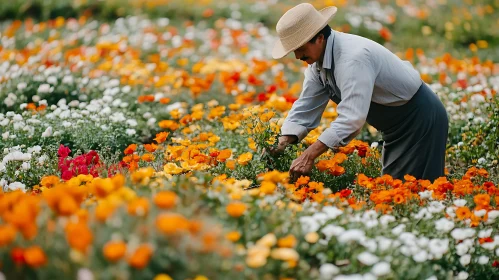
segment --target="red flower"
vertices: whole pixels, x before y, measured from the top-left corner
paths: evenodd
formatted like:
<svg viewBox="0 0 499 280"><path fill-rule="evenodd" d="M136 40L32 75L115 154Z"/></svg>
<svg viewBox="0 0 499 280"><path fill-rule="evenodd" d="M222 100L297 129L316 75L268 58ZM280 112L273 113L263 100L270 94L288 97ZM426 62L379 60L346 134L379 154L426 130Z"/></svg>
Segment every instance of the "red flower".
<svg viewBox="0 0 499 280"><path fill-rule="evenodd" d="M15 264L22 265L24 262L25 264L24 251L22 248L16 247L11 250L11 257Z"/></svg>
<svg viewBox="0 0 499 280"><path fill-rule="evenodd" d="M494 267L499 268L499 261L497 260L496 259L492 265Z"/></svg>
<svg viewBox="0 0 499 280"><path fill-rule="evenodd" d="M70 180L74 175L72 171L68 170L67 170L63 172L62 173L61 178L64 180Z"/></svg>
<svg viewBox="0 0 499 280"><path fill-rule="evenodd" d="M284 99L285 97L286 102L293 104L298 98L295 97L288 94L283 95Z"/></svg>
<svg viewBox="0 0 499 280"><path fill-rule="evenodd" d="M348 189L344 189L340 191L340 197L343 197L344 198L349 196L352 192L352 190Z"/></svg>
<svg viewBox="0 0 499 280"><path fill-rule="evenodd" d="M65 146L61 144L58 150L58 153L59 157L65 158L68 157L71 151L69 148L70 147L65 147Z"/></svg>
<svg viewBox="0 0 499 280"><path fill-rule="evenodd" d="M268 100L269 98L266 93L261 93L257 95L257 100L261 102L264 102Z"/></svg>
<svg viewBox="0 0 499 280"><path fill-rule="evenodd" d="M277 90L277 86L275 85L272 85L268 86L266 90L267 90L267 93L272 93L276 91Z"/></svg>

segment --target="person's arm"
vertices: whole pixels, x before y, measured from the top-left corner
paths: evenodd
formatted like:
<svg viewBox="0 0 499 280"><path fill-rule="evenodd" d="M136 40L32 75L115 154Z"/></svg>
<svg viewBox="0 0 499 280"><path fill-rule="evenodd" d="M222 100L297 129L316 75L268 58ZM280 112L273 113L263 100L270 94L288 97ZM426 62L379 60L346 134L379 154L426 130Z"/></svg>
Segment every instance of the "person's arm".
<svg viewBox="0 0 499 280"><path fill-rule="evenodd" d="M319 137L317 141L306 149L292 164L289 171L292 182L303 175L308 175L312 169L315 159L328 150L328 148L334 149L340 146L345 145L359 133L366 120L370 105L376 75L373 68L363 62L357 61L351 61L335 66L337 73L336 78L337 84L341 92L342 99L337 108L338 116L324 132Z"/></svg>
<svg viewBox="0 0 499 280"><path fill-rule="evenodd" d="M342 100L337 107L338 116L324 132L317 139L330 148L334 148L348 144L361 130L366 121L369 110L376 77L376 74L372 66L367 62L353 60L336 66L337 70L336 81L341 92Z"/></svg>
<svg viewBox="0 0 499 280"><path fill-rule="evenodd" d="M315 71L314 66L309 66L305 72L305 77L301 94L298 100L295 101L285 120L281 129L281 136L279 140L279 143L291 144L299 142L306 137L308 133L319 125L321 117L326 107L329 100L329 95L327 90L320 82L318 78L318 74L313 72Z"/></svg>

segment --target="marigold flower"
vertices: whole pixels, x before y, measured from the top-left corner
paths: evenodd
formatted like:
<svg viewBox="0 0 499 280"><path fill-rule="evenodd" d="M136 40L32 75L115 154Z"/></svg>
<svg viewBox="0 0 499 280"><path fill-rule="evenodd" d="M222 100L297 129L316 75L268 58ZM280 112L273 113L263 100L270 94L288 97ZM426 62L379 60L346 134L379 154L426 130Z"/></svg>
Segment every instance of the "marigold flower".
<svg viewBox="0 0 499 280"><path fill-rule="evenodd" d="M159 146L153 143L149 144L145 144L143 145L145 150L146 150L151 153L152 153L156 151L158 147Z"/></svg>
<svg viewBox="0 0 499 280"><path fill-rule="evenodd" d="M71 248L79 251L85 253L87 249L91 244L93 240L93 235L86 223L76 222L78 223L68 223L65 229L66 234L66 238Z"/></svg>
<svg viewBox="0 0 499 280"><path fill-rule="evenodd" d="M169 275L165 274L161 273L163 274L159 274L155 276L153 280L173 280Z"/></svg>
<svg viewBox="0 0 499 280"><path fill-rule="evenodd" d="M237 160L238 164L242 165L246 165L251 161L253 156L251 152L250 154L249 152L240 155Z"/></svg>
<svg viewBox="0 0 499 280"><path fill-rule="evenodd" d="M224 162L229 158L231 157L232 153L233 152L229 149L223 149L225 150L221 150L217 156L217 161Z"/></svg>
<svg viewBox="0 0 499 280"><path fill-rule="evenodd" d="M487 208L490 204L490 195L488 194L478 194L474 196L474 201L477 206L477 207L482 208L480 209Z"/></svg>
<svg viewBox="0 0 499 280"><path fill-rule="evenodd" d="M18 247L14 247L10 252L11 258L15 264L20 265L24 264L25 262L24 250L23 249Z"/></svg>
<svg viewBox="0 0 499 280"><path fill-rule="evenodd" d="M309 183L310 179L310 177L306 176L300 176L295 183L295 186L298 187L303 185L307 185Z"/></svg>
<svg viewBox="0 0 499 280"><path fill-rule="evenodd" d="M45 176L41 179L40 184L43 187L47 188L51 188L60 182L60 181L59 177L52 175L50 176Z"/></svg>
<svg viewBox="0 0 499 280"><path fill-rule="evenodd" d="M16 234L16 228L9 224L3 224L5 225L0 225L0 247L2 247L8 245L15 240Z"/></svg>
<svg viewBox="0 0 499 280"><path fill-rule="evenodd" d="M241 233L237 231L232 231L230 232L225 235L226 239L232 242L236 242L240 239L241 235Z"/></svg>
<svg viewBox="0 0 499 280"><path fill-rule="evenodd" d="M316 243L319 239L320 237L317 232L310 232L305 235L305 239L308 243L312 243L312 244Z"/></svg>
<svg viewBox="0 0 499 280"><path fill-rule="evenodd" d="M158 125L160 128L167 129L174 131L178 129L179 128L179 124L176 122L172 120L163 120L159 122Z"/></svg>
<svg viewBox="0 0 499 280"><path fill-rule="evenodd" d="M299 255L294 249L290 248L277 248L272 250L270 256L274 259L276 259L284 261L296 261L299 259Z"/></svg>
<svg viewBox="0 0 499 280"><path fill-rule="evenodd" d="M38 246L33 246L24 250L24 259L27 265L31 267L36 268L45 265L47 262L47 258L43 250Z"/></svg>
<svg viewBox="0 0 499 280"><path fill-rule="evenodd" d="M175 193L171 191L162 191L158 193L157 193L154 198L154 202L157 207L164 209L170 209L174 207L176 203L177 197L176 193Z"/></svg>
<svg viewBox="0 0 499 280"><path fill-rule="evenodd" d="M153 139L159 144L165 142L169 134L168 132L161 132L157 134L156 133L156 138Z"/></svg>
<svg viewBox="0 0 499 280"><path fill-rule="evenodd" d="M226 163L226 167L231 170L234 170L236 167L236 161L234 160L227 160Z"/></svg>
<svg viewBox="0 0 499 280"><path fill-rule="evenodd" d="M401 204L405 202L405 200L404 196L403 196L399 194L398 194L394 196L393 201L397 204Z"/></svg>
<svg viewBox="0 0 499 280"><path fill-rule="evenodd" d="M124 150L124 154L128 155L132 154L136 151L137 147L137 145L135 144L131 144Z"/></svg>
<svg viewBox="0 0 499 280"><path fill-rule="evenodd" d="M458 219L463 220L467 219L471 217L471 212L469 208L464 206L456 209L456 211L455 211L458 218Z"/></svg>
<svg viewBox="0 0 499 280"><path fill-rule="evenodd" d="M106 259L110 262L115 262L119 260L125 256L126 252L126 244L122 241L110 241L105 244L105 245L102 250L103 250L103 254Z"/></svg>
<svg viewBox="0 0 499 280"><path fill-rule="evenodd" d="M95 209L95 216L97 220L101 222L105 222L113 213L115 209L116 208L109 203L105 202L100 202Z"/></svg>
<svg viewBox="0 0 499 280"><path fill-rule="evenodd" d="M141 197L131 201L128 205L128 213L133 216L145 216L148 214L149 210L149 203L147 199L143 197Z"/></svg>
<svg viewBox="0 0 499 280"><path fill-rule="evenodd" d="M273 194L275 191L277 187L277 185L272 182L264 181L261 183L260 190L261 192L265 194Z"/></svg>
<svg viewBox="0 0 499 280"><path fill-rule="evenodd" d="M188 231L190 223L185 217L179 214L173 213L166 213L159 215L156 219L156 228L162 233L167 235L171 235L183 232Z"/></svg>
<svg viewBox="0 0 499 280"><path fill-rule="evenodd" d="M155 156L153 154L147 153L143 155L142 154L141 159L146 162L150 162L154 160L155 158Z"/></svg>
<svg viewBox="0 0 499 280"><path fill-rule="evenodd" d="M132 267L139 270L145 268L148 264L153 254L153 251L150 245L146 244L143 244L138 247L128 259L128 264Z"/></svg>
<svg viewBox="0 0 499 280"><path fill-rule="evenodd" d="M277 243L278 247L291 248L295 247L297 243L297 239L291 234L290 234L285 237L278 239Z"/></svg>
<svg viewBox="0 0 499 280"><path fill-rule="evenodd" d="M237 201L229 203L226 207L226 210L228 214L232 217L237 218L243 215L247 208L246 204L243 203L238 201Z"/></svg>

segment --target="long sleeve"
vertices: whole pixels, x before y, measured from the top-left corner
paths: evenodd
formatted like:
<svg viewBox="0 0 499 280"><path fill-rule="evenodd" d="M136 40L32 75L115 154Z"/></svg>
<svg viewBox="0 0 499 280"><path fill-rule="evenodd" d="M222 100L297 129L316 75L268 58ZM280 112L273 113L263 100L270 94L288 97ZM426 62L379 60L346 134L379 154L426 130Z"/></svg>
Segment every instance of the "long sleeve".
<svg viewBox="0 0 499 280"><path fill-rule="evenodd" d="M295 101L285 120L281 129L281 135L293 135L297 136L299 141L306 137L308 133L319 125L321 117L328 103L329 99L328 91L320 82L316 73L313 73L315 65L308 67L305 72L305 77L301 94L298 100Z"/></svg>
<svg viewBox="0 0 499 280"><path fill-rule="evenodd" d="M341 92L341 101L337 108L338 116L324 132L320 135L318 139L330 148L334 148L345 145L353 139L361 130L366 121L372 97L376 74L372 66L368 65L367 62L363 62L355 60L350 60L336 66L335 73L337 73L336 78L337 85Z"/></svg>

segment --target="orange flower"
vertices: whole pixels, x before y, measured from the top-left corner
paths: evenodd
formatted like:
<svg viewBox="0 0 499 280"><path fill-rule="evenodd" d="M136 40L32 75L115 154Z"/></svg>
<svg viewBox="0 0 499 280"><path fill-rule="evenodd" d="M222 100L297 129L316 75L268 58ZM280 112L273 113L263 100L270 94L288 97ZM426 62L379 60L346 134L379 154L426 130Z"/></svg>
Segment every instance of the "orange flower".
<svg viewBox="0 0 499 280"><path fill-rule="evenodd" d="M478 194L474 196L474 201L477 206L477 208L484 209L484 208L488 208L490 204L490 195L486 194Z"/></svg>
<svg viewBox="0 0 499 280"><path fill-rule="evenodd" d="M251 152L250 154L249 152L240 155L237 160L238 164L242 165L246 165L251 161L253 156Z"/></svg>
<svg viewBox="0 0 499 280"><path fill-rule="evenodd" d="M147 153L143 155L142 154L141 158L143 161L150 162L154 160L155 158L153 154Z"/></svg>
<svg viewBox="0 0 499 280"><path fill-rule="evenodd" d="M95 215L97 220L101 222L104 222L113 214L115 207L114 207L108 203L99 203L95 209Z"/></svg>
<svg viewBox="0 0 499 280"><path fill-rule="evenodd" d="M463 220L467 219L471 217L471 212L468 207L464 206L465 207L460 207L456 209L456 214L458 218L458 219Z"/></svg>
<svg viewBox="0 0 499 280"><path fill-rule="evenodd" d="M298 187L302 185L307 185L309 183L310 179L310 177L306 176L300 176L296 182L295 181L295 186Z"/></svg>
<svg viewBox="0 0 499 280"><path fill-rule="evenodd" d="M189 230L190 223L185 217L179 214L173 213L166 213L159 215L156 219L156 226L159 231L164 234L168 235L172 235L178 233L184 232Z"/></svg>
<svg viewBox="0 0 499 280"><path fill-rule="evenodd" d="M158 101L162 104L168 104L170 102L170 98L169 98L163 97L165 98L162 98Z"/></svg>
<svg viewBox="0 0 499 280"><path fill-rule="evenodd" d="M16 234L16 228L9 224L4 224L6 225L0 225L0 247L2 247L8 245L15 240Z"/></svg>
<svg viewBox="0 0 499 280"><path fill-rule="evenodd" d="M297 242L297 239L291 234L290 234L285 237L281 238L277 241L277 245L280 247L288 248L292 248L296 246Z"/></svg>
<svg viewBox="0 0 499 280"><path fill-rule="evenodd" d="M144 144L144 146L145 150L146 150L151 153L155 152L157 149L158 147L159 146L153 143L149 144Z"/></svg>
<svg viewBox="0 0 499 280"><path fill-rule="evenodd" d="M158 125L159 127L165 129L169 129L173 131L178 129L179 128L179 124L176 122L172 120L163 120L158 123Z"/></svg>
<svg viewBox="0 0 499 280"><path fill-rule="evenodd" d="M236 242L240 239L241 235L242 234L237 231L234 231L227 233L225 237L226 237L226 239L232 242Z"/></svg>
<svg viewBox="0 0 499 280"><path fill-rule="evenodd" d="M232 217L237 218L243 215L247 208L246 204L242 203L243 202L235 201L237 202L232 202L227 205L226 208L227 213Z"/></svg>
<svg viewBox="0 0 499 280"><path fill-rule="evenodd" d="M132 267L136 269L141 269L145 268L148 264L153 254L153 251L150 245L146 244L142 244L135 250L128 260L128 264Z"/></svg>
<svg viewBox="0 0 499 280"><path fill-rule="evenodd" d="M405 200L404 196L403 196L399 194L398 194L394 196L393 201L397 204L401 204L405 202Z"/></svg>
<svg viewBox="0 0 499 280"><path fill-rule="evenodd" d="M93 240L93 235L88 226L83 223L79 222L77 223L68 223L65 229L66 234L66 238L71 248L85 253L87 249L91 244Z"/></svg>
<svg viewBox="0 0 499 280"><path fill-rule="evenodd" d="M404 180L407 182L415 182L416 180L416 178L410 175L406 174L404 177Z"/></svg>
<svg viewBox="0 0 499 280"><path fill-rule="evenodd" d="M47 258L43 250L38 246L33 246L24 250L24 258L27 265L31 267L36 268L45 265L47 262Z"/></svg>
<svg viewBox="0 0 499 280"><path fill-rule="evenodd" d="M262 193L267 194L273 194L275 191L277 187L277 185L275 183L267 181L263 181L261 184L260 189Z"/></svg>
<svg viewBox="0 0 499 280"><path fill-rule="evenodd" d="M135 144L131 144L124 150L124 154L128 155L132 154L136 151L137 145Z"/></svg>
<svg viewBox="0 0 499 280"><path fill-rule="evenodd" d="M177 197L176 193L175 193L171 191L162 191L155 195L154 200L155 205L160 208L165 209L170 209L174 207L176 203Z"/></svg>
<svg viewBox="0 0 499 280"><path fill-rule="evenodd" d="M234 170L236 167L236 161L234 160L227 160L226 163L226 167L232 170Z"/></svg>
<svg viewBox="0 0 499 280"><path fill-rule="evenodd" d="M169 133L167 132L161 132L157 134L156 133L156 138L153 139L159 144L165 142L167 137L168 137Z"/></svg>
<svg viewBox="0 0 499 280"><path fill-rule="evenodd" d="M60 181L59 177L52 175L50 176L46 176L42 178L40 184L42 187L51 188L60 182Z"/></svg>
<svg viewBox="0 0 499 280"><path fill-rule="evenodd" d="M149 208L149 203L147 199L143 197L135 199L128 204L128 213L133 216L145 216L148 214Z"/></svg>
<svg viewBox="0 0 499 280"><path fill-rule="evenodd" d="M103 254L106 259L110 262L115 262L119 260L125 256L126 250L126 244L122 241L108 241L103 248Z"/></svg>
<svg viewBox="0 0 499 280"><path fill-rule="evenodd" d="M141 95L143 96L139 96L137 99L139 103L148 102L153 102L155 99L154 95Z"/></svg>
<svg viewBox="0 0 499 280"><path fill-rule="evenodd" d="M223 149L225 150L221 150L219 154L217 156L217 160L221 162L225 162L232 154L232 151L229 149Z"/></svg>

